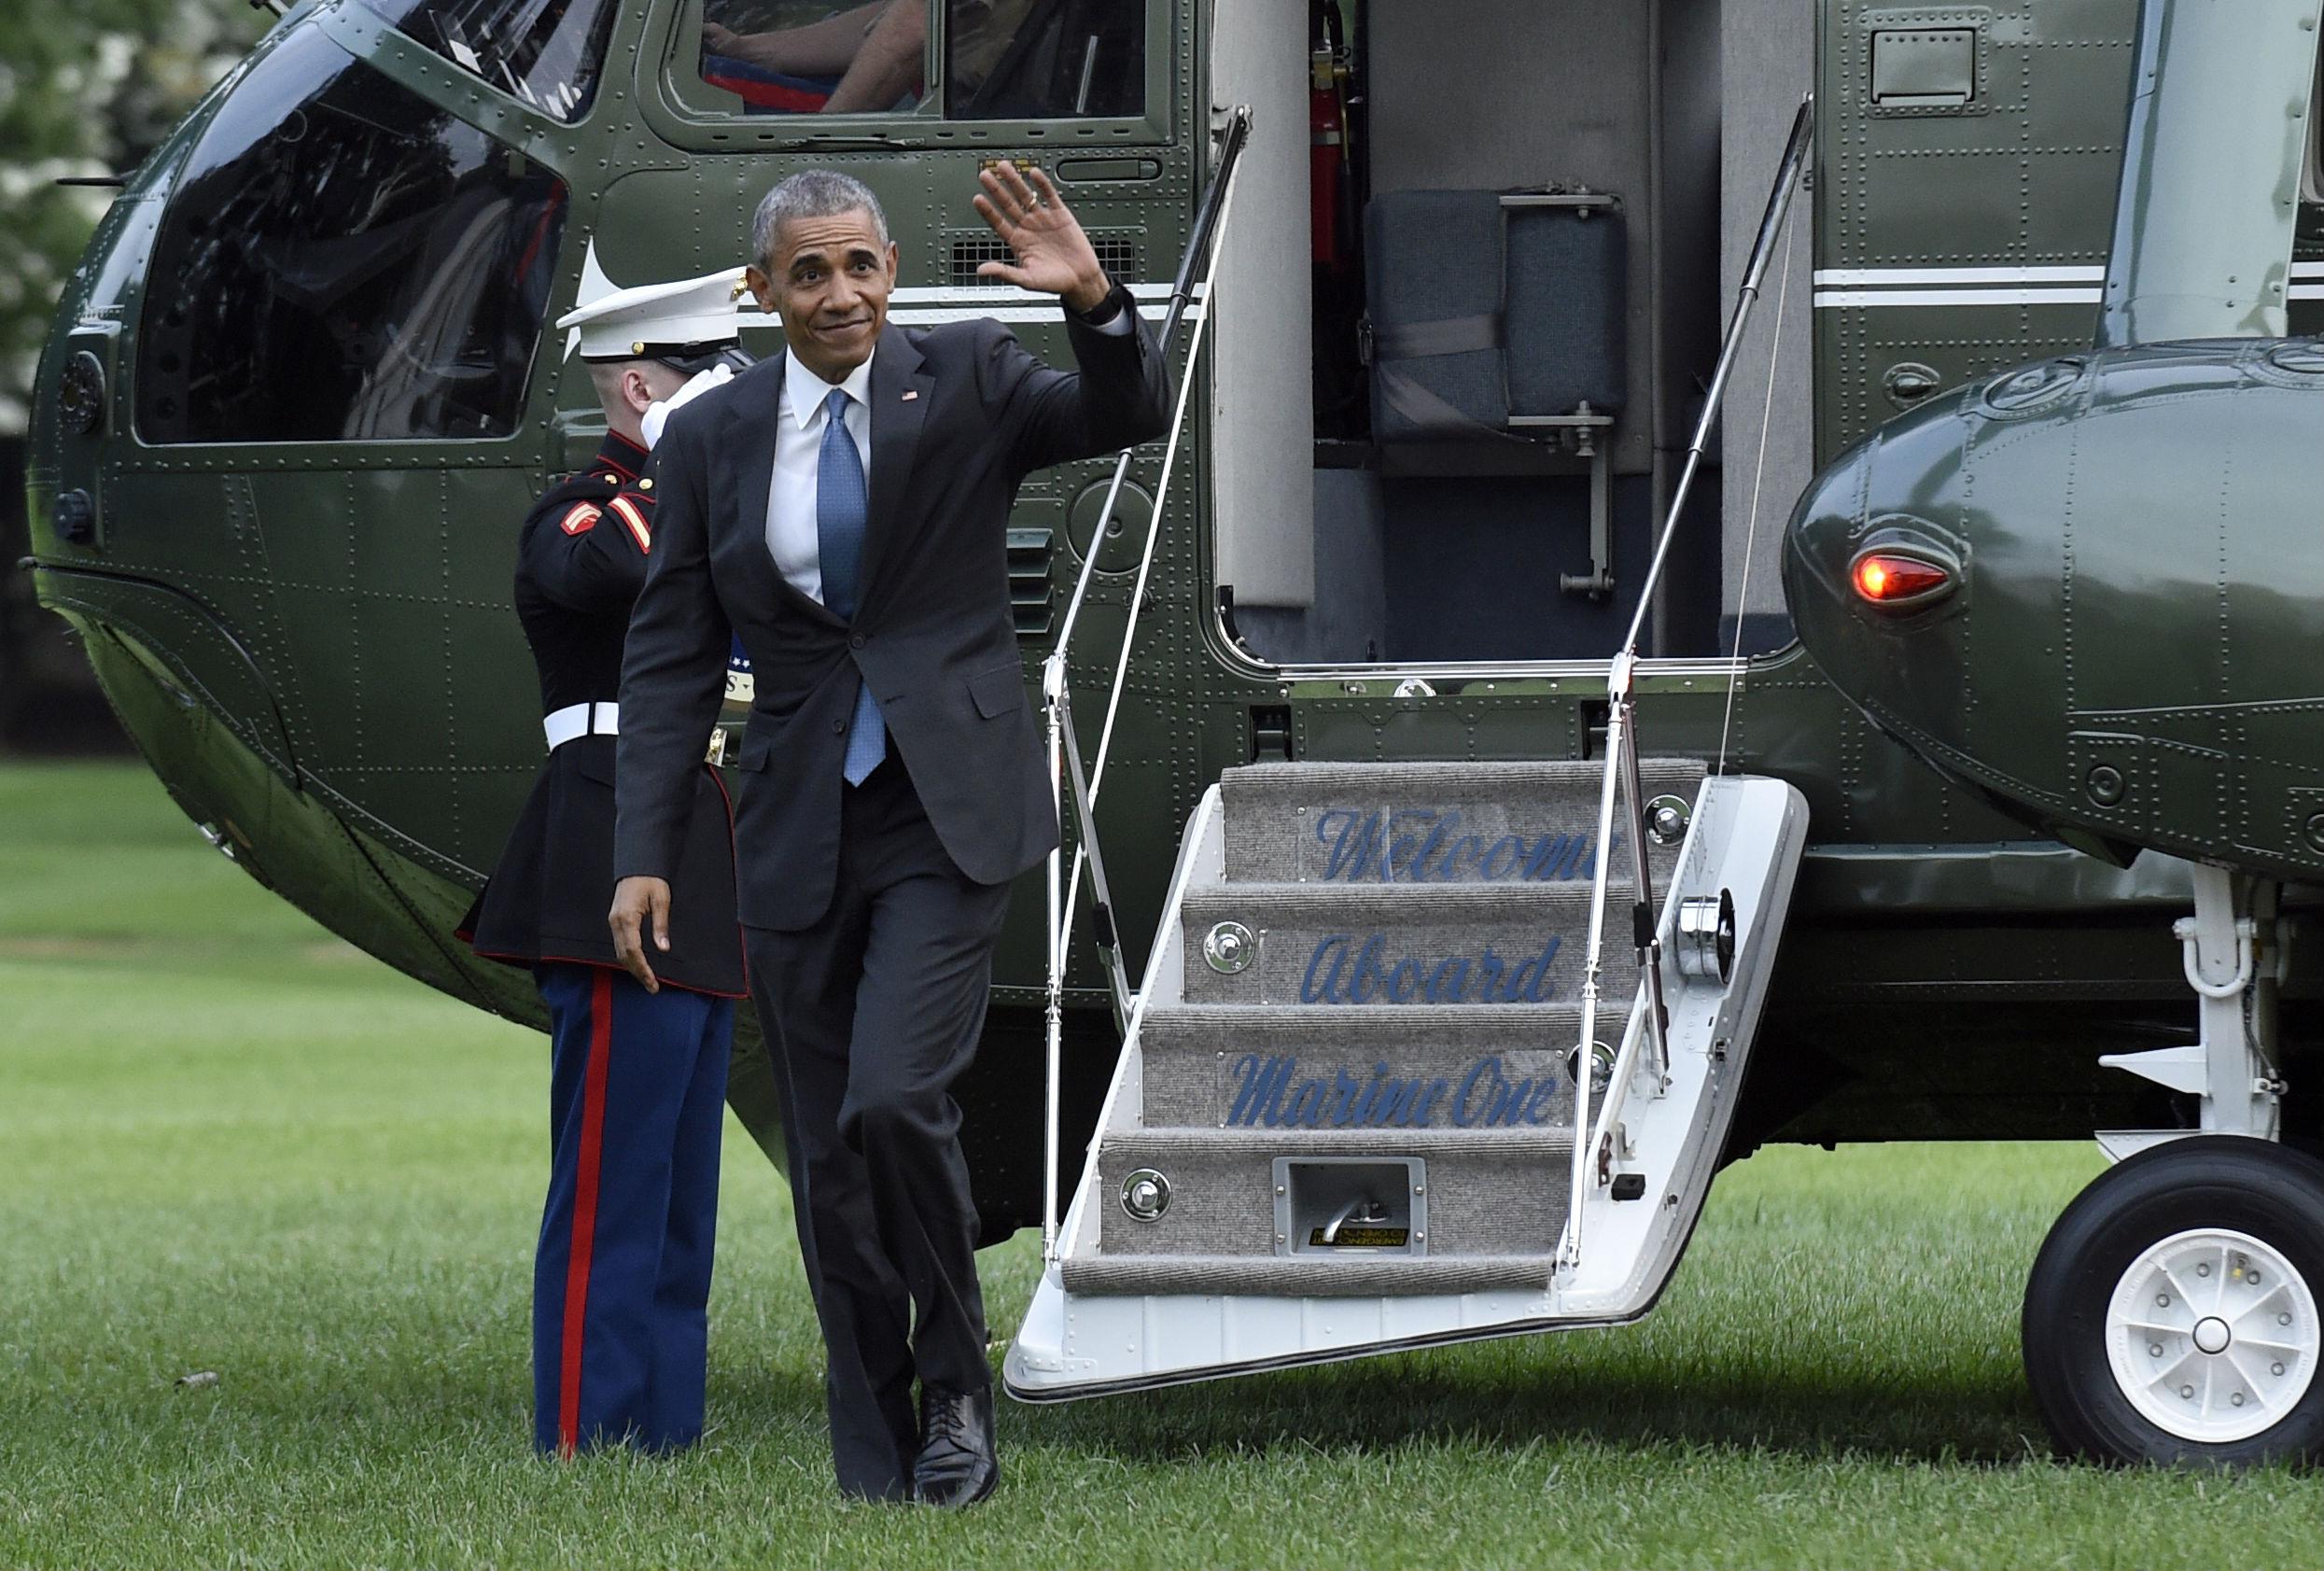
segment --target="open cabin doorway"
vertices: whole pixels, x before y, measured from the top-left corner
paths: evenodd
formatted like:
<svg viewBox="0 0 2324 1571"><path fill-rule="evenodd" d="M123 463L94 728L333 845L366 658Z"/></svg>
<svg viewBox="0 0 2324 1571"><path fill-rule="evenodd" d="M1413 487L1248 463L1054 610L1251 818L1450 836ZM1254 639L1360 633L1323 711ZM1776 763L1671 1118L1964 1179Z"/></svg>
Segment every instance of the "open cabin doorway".
<svg viewBox="0 0 2324 1571"><path fill-rule="evenodd" d="M1770 171L1814 63L1812 9L1766 0L1231 0L1212 13L1211 102L1253 105L1253 132L1224 245L1211 402L1214 585L1229 636L1266 666L1334 666L1604 660L1622 638L1716 357L1729 298L1721 265L1733 229L1755 225L1767 184L1724 192L1723 140L1746 129ZM1722 547L1720 471L1706 467L1649 624L1648 654L1704 657L1730 651L1741 550ZM1803 472L1767 491L1757 552L1763 564ZM1742 398L1756 447L1765 364L1729 400L1729 431ZM1796 396L1772 416L1778 434L1804 444L1812 411ZM1801 233L1794 274L1804 295L1811 247ZM1802 346L1810 334L1803 302L1786 332ZM1754 30L1740 50L1722 39L1741 21ZM1751 593L1761 607L1774 596L1771 572ZM1785 69L1764 69L1771 42Z"/></svg>

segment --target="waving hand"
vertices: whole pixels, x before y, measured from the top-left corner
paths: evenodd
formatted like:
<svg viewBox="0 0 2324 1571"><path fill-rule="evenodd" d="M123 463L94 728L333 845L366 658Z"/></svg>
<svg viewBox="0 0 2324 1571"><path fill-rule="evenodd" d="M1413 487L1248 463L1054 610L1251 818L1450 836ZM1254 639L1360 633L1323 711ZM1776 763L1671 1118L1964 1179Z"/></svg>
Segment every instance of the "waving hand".
<svg viewBox="0 0 2324 1571"><path fill-rule="evenodd" d="M987 261L979 266L978 274L1030 290L1059 295L1076 311L1089 312L1103 301L1111 286L1087 237L1043 171L1034 168L1029 178L1013 163L1003 162L981 172L982 192L973 200L977 213L1015 254L1015 262Z"/></svg>

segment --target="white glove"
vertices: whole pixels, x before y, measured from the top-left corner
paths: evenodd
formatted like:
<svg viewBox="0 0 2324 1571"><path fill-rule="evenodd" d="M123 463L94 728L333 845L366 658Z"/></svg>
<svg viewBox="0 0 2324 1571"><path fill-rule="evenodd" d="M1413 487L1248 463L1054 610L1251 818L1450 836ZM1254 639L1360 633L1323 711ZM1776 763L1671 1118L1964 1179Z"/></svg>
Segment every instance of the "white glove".
<svg viewBox="0 0 2324 1571"><path fill-rule="evenodd" d="M655 446L670 414L692 400L731 380L734 374L731 366L722 362L709 370L697 373L666 400L651 403L641 416L642 433L649 450Z"/></svg>

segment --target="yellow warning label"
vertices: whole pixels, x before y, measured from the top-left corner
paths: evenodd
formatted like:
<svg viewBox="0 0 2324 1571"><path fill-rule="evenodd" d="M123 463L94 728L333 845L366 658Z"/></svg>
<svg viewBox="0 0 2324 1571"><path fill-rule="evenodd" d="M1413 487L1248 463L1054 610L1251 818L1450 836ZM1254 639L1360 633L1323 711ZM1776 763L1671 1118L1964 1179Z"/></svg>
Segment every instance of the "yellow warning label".
<svg viewBox="0 0 2324 1571"><path fill-rule="evenodd" d="M1409 1241L1409 1229L1398 1227L1342 1226L1335 1238L1327 1239L1323 1227L1311 1228L1309 1242L1309 1248L1405 1248Z"/></svg>

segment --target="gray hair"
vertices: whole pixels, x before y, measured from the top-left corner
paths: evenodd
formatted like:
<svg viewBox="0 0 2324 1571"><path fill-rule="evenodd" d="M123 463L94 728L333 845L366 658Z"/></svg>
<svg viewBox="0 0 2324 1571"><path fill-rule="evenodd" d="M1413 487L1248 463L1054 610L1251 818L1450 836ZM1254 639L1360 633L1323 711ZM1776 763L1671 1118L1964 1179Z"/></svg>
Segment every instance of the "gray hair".
<svg viewBox="0 0 2324 1571"><path fill-rule="evenodd" d="M771 263L777 236L784 224L793 219L829 217L857 211L868 212L880 245L886 246L890 239L883 209L872 190L856 178L836 171L812 168L788 176L774 186L758 205L753 218L752 238L756 258L762 266Z"/></svg>

